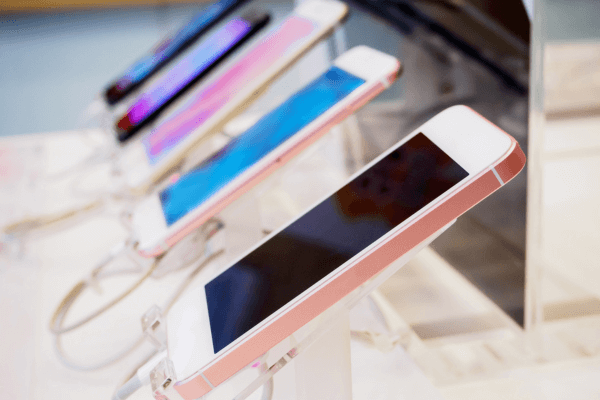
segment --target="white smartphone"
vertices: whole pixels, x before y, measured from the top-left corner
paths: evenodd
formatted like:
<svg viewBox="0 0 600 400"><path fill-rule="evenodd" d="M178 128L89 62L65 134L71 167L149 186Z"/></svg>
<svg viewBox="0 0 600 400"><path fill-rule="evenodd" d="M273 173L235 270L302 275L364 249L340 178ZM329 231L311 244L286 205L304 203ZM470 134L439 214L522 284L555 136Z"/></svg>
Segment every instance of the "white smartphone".
<svg viewBox="0 0 600 400"><path fill-rule="evenodd" d="M242 134L230 142L222 149L160 192L150 195L133 213L133 230L138 243L137 249L143 256L157 256L210 218L324 134L331 128L380 93L395 80L400 71L400 62L391 56L365 46L359 46L348 51L336 59L327 71L268 113Z"/></svg>
<svg viewBox="0 0 600 400"><path fill-rule="evenodd" d="M513 138L472 110L463 106L456 106L442 112L392 147L349 179L344 185L321 200L290 224L270 235L220 273L207 279L195 290L188 292L172 307L167 318L168 355L174 366L176 382L173 387L185 400L199 398L219 385L379 273L395 260L406 254L517 175L524 165L525 156Z"/></svg>
<svg viewBox="0 0 600 400"><path fill-rule="evenodd" d="M199 92L186 101L179 111L126 148L120 162L121 168L125 174L126 186L134 192L144 192L153 184L173 171L196 146L209 135L217 132L233 117L245 109L265 91L270 83L287 69L306 52L332 31L336 24L340 23L347 13L347 7L344 3L334 0L312 0L299 5L292 14L236 59L228 69L205 84Z"/></svg>

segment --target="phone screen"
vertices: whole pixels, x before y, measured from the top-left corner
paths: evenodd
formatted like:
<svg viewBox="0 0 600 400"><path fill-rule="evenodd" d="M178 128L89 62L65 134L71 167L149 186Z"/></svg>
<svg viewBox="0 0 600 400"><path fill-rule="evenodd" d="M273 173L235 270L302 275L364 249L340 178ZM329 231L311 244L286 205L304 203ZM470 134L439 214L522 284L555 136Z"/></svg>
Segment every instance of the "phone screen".
<svg viewBox="0 0 600 400"><path fill-rule="evenodd" d="M200 205L270 152L344 98L366 81L336 67L333 67L258 121L255 125L238 137L232 140L218 152L159 194L165 219L169 226Z"/></svg>
<svg viewBox="0 0 600 400"><path fill-rule="evenodd" d="M174 35L169 37L164 40L152 51L133 65L111 86L106 91L105 95L109 104L115 104L123 98L152 74L188 45L198 36L219 20L223 16L245 0L222 0L209 6L204 10L198 14Z"/></svg>
<svg viewBox="0 0 600 400"><path fill-rule="evenodd" d="M434 200L452 188L468 176L467 172L423 134L419 133L288 226L208 283L205 288L214 353L218 352L281 308Z"/></svg>
<svg viewBox="0 0 600 400"><path fill-rule="evenodd" d="M191 133L208 120L245 87L276 62L295 50L302 45L305 41L316 30L316 25L309 20L298 16L294 16L287 19L277 27L263 40L231 68L198 94L189 100L184 106L181 111L160 125L142 139L148 161L151 165L155 164Z"/></svg>
<svg viewBox="0 0 600 400"><path fill-rule="evenodd" d="M202 75L214 63L249 34L252 29L252 23L242 18L235 18L230 21L218 31L209 37L172 68L145 92L138 99L129 109L125 115L117 122L117 130L121 138L128 138L139 125L162 108L187 86Z"/></svg>

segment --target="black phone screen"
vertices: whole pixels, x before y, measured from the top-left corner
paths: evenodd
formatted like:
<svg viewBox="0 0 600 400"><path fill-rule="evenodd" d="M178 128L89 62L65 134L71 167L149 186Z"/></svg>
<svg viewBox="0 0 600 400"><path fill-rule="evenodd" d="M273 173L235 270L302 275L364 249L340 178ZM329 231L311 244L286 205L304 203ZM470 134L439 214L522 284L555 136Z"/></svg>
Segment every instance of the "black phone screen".
<svg viewBox="0 0 600 400"><path fill-rule="evenodd" d="M214 352L218 352L281 308L444 193L468 176L467 172L423 134L419 133L358 176L329 197L230 267L207 284L205 288Z"/></svg>

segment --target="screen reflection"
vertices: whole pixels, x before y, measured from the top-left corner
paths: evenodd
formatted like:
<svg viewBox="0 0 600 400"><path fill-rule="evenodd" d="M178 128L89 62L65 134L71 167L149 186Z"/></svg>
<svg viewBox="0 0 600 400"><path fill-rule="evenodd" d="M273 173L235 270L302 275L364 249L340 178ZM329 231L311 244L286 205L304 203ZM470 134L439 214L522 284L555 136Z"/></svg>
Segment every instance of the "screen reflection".
<svg viewBox="0 0 600 400"><path fill-rule="evenodd" d="M419 133L263 244L210 282L205 287L214 351L216 353L248 331L357 254L376 241L465 178L469 174L423 134Z"/></svg>

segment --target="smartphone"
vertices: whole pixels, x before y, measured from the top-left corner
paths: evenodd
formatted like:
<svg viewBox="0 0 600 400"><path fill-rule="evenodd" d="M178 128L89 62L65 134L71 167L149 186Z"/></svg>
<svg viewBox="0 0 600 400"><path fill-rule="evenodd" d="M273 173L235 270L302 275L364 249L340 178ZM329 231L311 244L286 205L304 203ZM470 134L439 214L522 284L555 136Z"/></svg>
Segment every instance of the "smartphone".
<svg viewBox="0 0 600 400"><path fill-rule="evenodd" d="M328 70L263 117L245 132L231 141L219 151L183 176L179 180L142 202L134 212L132 222L140 254L149 257L158 256L240 196L320 137L335 125L380 93L396 79L400 70L400 62L393 57L365 46L359 46L348 51L336 59Z"/></svg>
<svg viewBox="0 0 600 400"><path fill-rule="evenodd" d="M250 11L242 16L231 20L201 43L178 62L139 96L123 116L116 122L115 129L118 139L122 144L150 122L158 117L162 111L166 108L212 70L230 54L238 48L266 25L271 17L267 14Z"/></svg>
<svg viewBox="0 0 600 400"><path fill-rule="evenodd" d="M284 228L271 234L217 275L205 280L205 284L171 309L167 320L168 354L174 365L177 382L174 387L184 399L198 398L220 384L306 324L415 247L512 179L524 166L525 156L513 138L466 106L454 106L442 112L403 139L350 178L347 182Z"/></svg>
<svg viewBox="0 0 600 400"><path fill-rule="evenodd" d="M336 24L340 23L347 13L347 7L344 3L333 0L314 0L305 2L295 8L293 13L278 25L273 28L259 41L235 60L230 68L205 84L198 94L191 96L174 115L167 119L124 151L120 160L121 168L125 174L125 184L134 192L144 192L155 182L166 176L182 163L186 155L211 134L217 132L233 117L245 109L265 91L270 83L287 69L306 52L332 31Z"/></svg>
<svg viewBox="0 0 600 400"><path fill-rule="evenodd" d="M104 90L104 96L107 103L113 106L123 99L193 43L202 35L246 0L221 0L205 8L177 32L161 41L155 48L125 71L121 77Z"/></svg>

